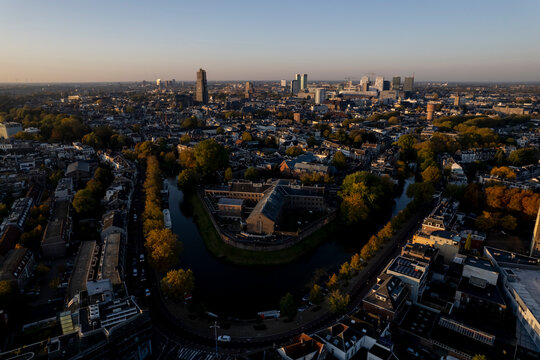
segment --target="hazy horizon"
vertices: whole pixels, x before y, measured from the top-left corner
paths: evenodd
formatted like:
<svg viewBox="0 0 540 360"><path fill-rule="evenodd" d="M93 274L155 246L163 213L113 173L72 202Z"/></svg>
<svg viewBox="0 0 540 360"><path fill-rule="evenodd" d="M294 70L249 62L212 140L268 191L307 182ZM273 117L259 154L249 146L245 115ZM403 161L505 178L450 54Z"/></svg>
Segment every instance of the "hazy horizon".
<svg viewBox="0 0 540 360"><path fill-rule="evenodd" d="M415 73L415 81L423 82L532 83L540 81L540 49L537 37L540 32L540 2L534 0L502 1L455 1L449 4L424 1L405 2L396 0L363 2L343 1L336 3L309 1L259 3L251 1L215 1L179 3L171 1L89 2L57 1L53 2L8 0L0 3L0 27L4 35L1 42L3 55L0 59L0 83L67 83L155 81L158 77L163 80L194 81L198 68L206 69L209 81L268 81L293 78L295 73L308 73L308 80L337 81L347 78L357 81L369 72L389 78L394 75L409 76Z"/></svg>

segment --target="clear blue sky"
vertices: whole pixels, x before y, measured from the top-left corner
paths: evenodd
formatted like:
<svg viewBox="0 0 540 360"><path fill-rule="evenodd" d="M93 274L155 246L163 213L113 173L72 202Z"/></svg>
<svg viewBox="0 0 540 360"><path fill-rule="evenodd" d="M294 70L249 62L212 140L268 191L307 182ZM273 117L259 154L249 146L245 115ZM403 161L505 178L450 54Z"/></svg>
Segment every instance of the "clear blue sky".
<svg viewBox="0 0 540 360"><path fill-rule="evenodd" d="M255 80L290 79L297 73L307 73L312 80L338 80L348 77L355 79L372 72L386 76L416 74L416 80L473 81L540 81L540 0L444 1L396 0L346 1L261 0L241 1L127 1L1 0L0 8L0 82L118 81L167 79L194 80L198 67L206 68L209 80Z"/></svg>

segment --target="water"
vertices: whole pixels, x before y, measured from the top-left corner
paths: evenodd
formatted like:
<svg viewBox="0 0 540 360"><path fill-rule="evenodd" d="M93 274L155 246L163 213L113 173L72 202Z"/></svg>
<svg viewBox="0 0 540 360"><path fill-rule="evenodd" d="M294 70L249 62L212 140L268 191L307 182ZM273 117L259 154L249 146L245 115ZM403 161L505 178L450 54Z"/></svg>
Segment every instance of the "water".
<svg viewBox="0 0 540 360"><path fill-rule="evenodd" d="M208 310L220 315L243 318L254 318L257 312L269 310L279 309L279 300L285 293L291 292L298 300L309 291L306 287L316 269L326 269L331 273L337 270L338 266L349 259L353 253L359 251L371 233L359 235L336 234L312 252L290 264L272 267L247 267L234 265L216 257L207 250L190 213L183 204L183 192L176 187L176 179L169 179L169 203L173 229L183 244L183 251L181 255L181 267L193 269L195 277L195 296L203 301ZM392 210L392 217L410 202L404 190L400 197L395 199L395 204ZM406 180L404 189L415 180L411 179Z"/></svg>

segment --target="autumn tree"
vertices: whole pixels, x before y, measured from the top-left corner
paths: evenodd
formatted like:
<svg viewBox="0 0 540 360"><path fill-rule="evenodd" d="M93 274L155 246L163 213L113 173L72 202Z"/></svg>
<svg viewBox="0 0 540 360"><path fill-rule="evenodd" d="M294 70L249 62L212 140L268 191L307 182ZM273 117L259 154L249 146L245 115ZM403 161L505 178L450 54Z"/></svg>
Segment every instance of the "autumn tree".
<svg viewBox="0 0 540 360"><path fill-rule="evenodd" d="M346 262L342 264L339 271L339 278L343 280L347 280L350 276L351 270L350 264L347 262Z"/></svg>
<svg viewBox="0 0 540 360"><path fill-rule="evenodd" d="M353 270L357 271L362 269L362 260L360 254L356 253L354 254L353 254L351 258L350 265Z"/></svg>
<svg viewBox="0 0 540 360"><path fill-rule="evenodd" d="M195 284L195 279L193 273L191 269L186 270L182 269L172 270L168 271L165 277L163 277L160 283L162 292L166 295L175 299L176 300L183 300L185 296L190 294L193 292Z"/></svg>
<svg viewBox="0 0 540 360"><path fill-rule="evenodd" d="M331 289L336 289L339 287L339 283L338 276L334 273L329 279L327 283L326 284L327 288L333 290Z"/></svg>
<svg viewBox="0 0 540 360"><path fill-rule="evenodd" d="M336 289L330 293L328 300L329 307L331 312L334 313L343 313L346 311L350 301L350 296L349 294L343 295L340 291Z"/></svg>
<svg viewBox="0 0 540 360"><path fill-rule="evenodd" d="M441 173L439 169L436 165L430 165L423 171L422 172L422 178L424 182L429 182L435 184L440 182L441 180Z"/></svg>
<svg viewBox="0 0 540 360"><path fill-rule="evenodd" d="M286 149L286 155L293 157L296 157L302 154L303 152L302 148L298 146L292 146Z"/></svg>
<svg viewBox="0 0 540 360"><path fill-rule="evenodd" d="M319 304L323 302L324 300L324 295L322 289L318 284L314 284L310 292L310 294L309 299L312 304Z"/></svg>
<svg viewBox="0 0 540 360"><path fill-rule="evenodd" d="M150 231L146 237L145 246L149 255L151 265L160 271L164 271L171 268L178 263L180 254L182 247L176 235L169 229L162 228L164 229L155 229Z"/></svg>
<svg viewBox="0 0 540 360"><path fill-rule="evenodd" d="M498 177L502 179L507 179L511 180L516 178L516 173L508 167L504 166L500 166L502 167L493 167L490 173L493 177L494 176Z"/></svg>
<svg viewBox="0 0 540 360"><path fill-rule="evenodd" d="M233 179L233 171L231 167L228 167L225 171L224 176L224 180L228 182L229 181Z"/></svg>

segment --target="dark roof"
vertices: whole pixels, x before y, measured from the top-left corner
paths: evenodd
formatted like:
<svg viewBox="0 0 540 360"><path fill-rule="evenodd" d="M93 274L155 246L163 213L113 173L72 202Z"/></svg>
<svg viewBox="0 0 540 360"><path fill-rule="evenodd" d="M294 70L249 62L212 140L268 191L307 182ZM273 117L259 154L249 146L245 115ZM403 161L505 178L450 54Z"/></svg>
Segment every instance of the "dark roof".
<svg viewBox="0 0 540 360"><path fill-rule="evenodd" d="M0 255L6 255L8 251L14 248L18 241L23 231L14 226L8 225L4 231L0 239Z"/></svg>
<svg viewBox="0 0 540 360"><path fill-rule="evenodd" d="M76 171L81 171L85 172L90 173L90 165L88 162L84 161L78 161L71 163L67 166L66 175L67 175Z"/></svg>

